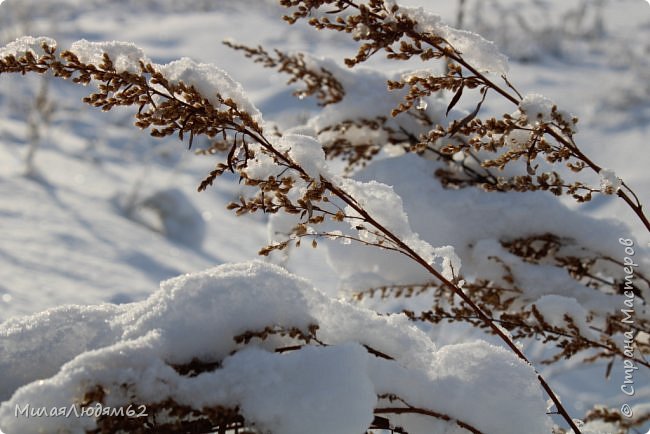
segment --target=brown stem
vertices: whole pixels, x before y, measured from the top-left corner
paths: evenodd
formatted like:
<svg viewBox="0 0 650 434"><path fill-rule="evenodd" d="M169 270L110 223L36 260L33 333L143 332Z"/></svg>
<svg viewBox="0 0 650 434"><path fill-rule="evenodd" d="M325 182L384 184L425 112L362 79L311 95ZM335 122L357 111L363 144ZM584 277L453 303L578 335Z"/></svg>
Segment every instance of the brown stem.
<svg viewBox="0 0 650 434"><path fill-rule="evenodd" d="M518 357L529 365L534 366L512 340L482 310L462 289L447 279L416 252L399 238L377 221L347 193L327 180L321 179L325 188L344 202L364 218L366 222L374 227L401 249L403 254L410 257L435 277L471 307L478 316ZM246 130L246 133L279 159L305 177L310 178L303 168L278 151L263 135ZM536 371L538 380L543 388L554 403L559 412L574 432L580 434L581 432L544 378Z"/></svg>
<svg viewBox="0 0 650 434"><path fill-rule="evenodd" d="M650 363L637 357L627 357L623 351L615 346L609 346L603 343L591 340L581 335L572 335L556 329L542 329L543 333L581 341L588 344L592 347L599 348L609 351L613 356L618 355L622 357L627 358L647 368L650 368ZM451 317L439 315L433 315L432 311L420 312L419 317L414 317L410 319L425 321L429 318L448 319L452 319L456 318L467 321L481 319L476 316ZM525 322L517 322L510 320L503 320L492 318L490 321L512 327L517 327L539 335L530 325ZM598 328L594 330L603 333Z"/></svg>
<svg viewBox="0 0 650 434"><path fill-rule="evenodd" d="M337 187L326 181L326 188L349 205L358 213L364 217L368 223L372 225L390 239L426 270L440 281L457 295L475 311L478 316L495 334L501 338L504 343L523 361L532 366L532 364L528 359L512 340L512 339L503 332L464 291L443 276L425 260L400 239L378 222L361 207L346 193ZM580 431L560 401L541 374L537 373L538 380L555 405L559 412L567 422L574 432L579 434Z"/></svg>
<svg viewBox="0 0 650 434"><path fill-rule="evenodd" d="M404 34L416 41L422 41L427 43L441 52L445 53L445 56L453 60L470 71L487 86L492 89L517 106L521 103L521 99L511 94L500 86L495 83L462 58L462 54L454 50L452 45L446 42L452 50L446 49L436 41L421 34L414 30L407 30ZM550 128L547 128L547 132L559 142L575 153L576 157L584 162L594 171L598 173L601 168L587 157L579 148ZM617 195L624 200L637 216L650 233L650 222L644 213L642 205L637 200L636 204L622 189L618 189ZM351 0L343 0L344 3L359 10L359 6ZM379 14L369 13L378 19L383 19ZM632 195L636 197L634 193L629 187L624 186L630 191ZM514 90L514 88L506 79L506 83Z"/></svg>
<svg viewBox="0 0 650 434"><path fill-rule="evenodd" d="M445 414L425 409L414 407L382 407L374 410L374 414L415 414L424 415L451 422L455 422L458 426L463 428L474 434L483 434L482 432L465 422L452 418Z"/></svg>
<svg viewBox="0 0 650 434"><path fill-rule="evenodd" d="M411 258L425 269L469 305L484 323L493 330L520 359L532 366L530 362L508 335L502 331L462 289L444 277L429 263L397 236L377 221L351 196L343 190L325 179L321 178L323 186L362 216L367 223L371 225L397 246L403 254ZM266 139L259 127L245 124L238 124L234 120L216 119L217 123L229 125L254 140L276 157L278 162L282 162L296 171L305 179L312 179L302 167L280 152ZM538 380L544 389L555 404L558 411L577 434L581 433L550 387L542 376L537 372ZM163 98L172 99L181 104L189 105L172 95L168 95L153 88L145 81L144 86L148 96L148 102L154 104L150 92L155 92ZM74 70L74 65L63 65ZM402 408L401 412L408 411Z"/></svg>

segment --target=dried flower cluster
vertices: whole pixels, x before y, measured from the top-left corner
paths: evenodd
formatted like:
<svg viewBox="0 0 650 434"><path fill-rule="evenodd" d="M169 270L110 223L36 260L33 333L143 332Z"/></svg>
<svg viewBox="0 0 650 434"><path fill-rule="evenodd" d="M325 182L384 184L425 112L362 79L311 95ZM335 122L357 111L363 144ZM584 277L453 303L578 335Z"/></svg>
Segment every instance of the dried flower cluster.
<svg viewBox="0 0 650 434"><path fill-rule="evenodd" d="M281 72L291 75L291 78L287 81L288 85L298 82L303 82L306 88L293 93L299 99L314 95L318 100L320 105L323 106L340 102L345 94L343 86L333 75L330 71L322 67L315 68L307 66L304 53L288 54L275 49L275 57L269 53L262 47L250 47L224 40L224 44L234 49L243 51L246 57L254 59L255 63L260 63L269 68L277 68Z"/></svg>
<svg viewBox="0 0 650 434"><path fill-rule="evenodd" d="M489 258L504 270L500 280L478 276L461 286L457 269L447 276L412 242L406 241L345 188L350 185L328 172L325 158L346 160L349 170L368 162L389 145L448 163L435 174L446 188L474 186L496 192L547 190L557 195L568 193L580 201L587 201L599 190L577 181L565 181L557 171L540 171L541 159L551 164L563 163L576 173L588 167L598 173L602 169L581 152L573 138L577 119L559 110L553 103L533 95L524 97L504 78L506 87L498 86L435 29L424 28L414 17L389 1L377 0L361 3L350 0L281 0L292 12L286 19L291 23L304 18L315 28L348 33L361 44L355 57L345 61L351 68L383 50L391 60L440 59L449 65L443 76L419 73L386 82L389 90L403 93L403 101L384 116L349 119L321 127L315 134L321 141L302 136L266 133L260 120L229 96L202 94L196 86L167 77L157 65L141 60L137 71L119 70L106 52L99 64L83 62L70 50L59 54L53 46L43 43L40 55L28 50L22 55L9 55L0 60L0 73L47 73L81 84L98 83L98 90L83 101L106 111L118 106L137 106L136 125L156 137L176 136L191 147L196 136L206 136L211 143L199 153L221 156L221 160L198 188L205 191L225 171L234 172L248 189L240 199L228 206L239 215L258 212L294 214L295 224L282 240L260 249L262 256L300 244L306 238L315 247L320 237L355 242L401 253L425 269L434 280L419 284L386 286L357 292L357 300L380 293L382 297L415 297L433 293L433 307L423 312L405 311L410 320L431 323L464 322L498 336L518 357L529 362L514 340L535 338L552 345L557 351L544 362L552 363L581 354L584 363L607 359L610 367L617 357L627 356L615 337L626 332L650 334L650 323L639 319L630 329L612 316L586 319L590 332L575 318L565 314L560 325L529 300L506 261L496 256ZM622 265L612 258L588 251L578 255L569 241L546 232L537 236L500 241L503 249L526 264L551 266L565 270L574 280L600 294L622 293L624 285L603 271L603 264ZM147 407L152 414L145 427L128 418L100 417L97 432L114 432L121 429L131 432L253 432L236 408L207 408L199 411L168 401ZM305 88L296 92L298 97L315 96L323 107L342 103L347 93L336 74L303 56L227 43L264 65L292 75L288 83L304 82ZM243 347L254 341L278 340L277 352L298 351L309 345L328 345L317 337L317 323L305 330L279 328L271 324L261 330L250 330L232 338ZM412 413L452 422L449 416L428 409L413 407L397 395L380 395L371 429L406 433L386 415ZM465 94L478 92L479 100L472 112L445 125L427 115L425 99L451 92L445 115L449 115ZM488 93L498 94L515 104L518 111L498 118L480 119L479 114ZM220 361L195 360L185 365L171 367L182 375L193 376L220 368ZM644 416L631 422L606 409L595 409L587 418L614 421L623 429L643 424ZM650 229L640 203L624 182L615 191ZM538 380L567 424L577 434L580 430L541 375ZM628 358L648 369L649 342L638 339L635 344L639 354ZM89 389L81 404L103 403L107 391L99 387ZM497 174L517 160L526 164L523 174L504 177ZM346 223L357 231L355 236L317 226L323 223ZM639 298L650 285L650 281L641 273L632 290ZM454 424L474 434L481 431L458 419ZM366 346L369 353L388 360L393 357ZM392 122L393 118L410 119L410 124Z"/></svg>
<svg viewBox="0 0 650 434"><path fill-rule="evenodd" d="M219 163L216 169L201 183L200 190L204 189L226 170L236 172L247 185L255 188L257 193L229 206L239 214L259 211L273 213L282 210L290 214L298 214L302 221L295 226L288 240L262 249L261 254L284 248L294 239L298 245L302 236L310 236L315 244L317 236L326 235L333 238L346 237L337 233L316 233L309 227L324 221L326 217L334 221L354 221L360 236L357 240L366 244L401 252L416 261L465 300L486 323L522 359L527 360L513 342L453 283L446 278L412 247L378 222L361 204L339 186L308 167L309 161L300 161L300 155L292 154L293 149L285 143L273 143L264 137L262 129L249 113L241 110L233 100L216 95L219 106L215 107L209 97L202 95L192 86L181 82L172 83L152 65L141 61L139 73L117 70L109 55L104 53L101 64L83 63L73 52L66 51L57 56L55 47L45 43L41 47L43 54L39 56L28 50L23 56L8 55L0 61L0 73L15 72L50 72L56 77L61 77L80 84L99 82L99 91L85 98L85 102L106 111L118 106L137 106L136 125L149 131L153 137L164 137L175 134L182 140L188 133L190 145L195 135L205 135L211 138L221 135L221 144L228 143L229 148L225 163ZM241 426L241 420L234 409L206 409L200 418L192 411L170 402L155 410L178 416L163 424L160 429L175 429L188 425L215 428L215 419L220 432ZM291 331L278 331L270 327L260 332L252 331L233 339L245 343L254 338L263 339L276 333L311 341L314 328L306 333ZM98 421L100 426L110 430L133 422L109 417ZM437 413L425 409L401 408L397 410L383 409L383 413L417 413L437 417ZM177 367L178 372L194 373L206 368L194 364L190 367ZM543 378L539 376L540 383L561 407L559 402ZM103 392L86 398L102 403ZM390 357L369 348L370 353L384 358ZM351 214L347 214L335 201L345 204ZM218 366L218 362L209 362L210 367ZM264 172L270 166L271 173Z"/></svg>
<svg viewBox="0 0 650 434"><path fill-rule="evenodd" d="M382 0L371 0L366 3L347 0L310 1L284 0L280 2L293 12L285 18L290 24L305 18L315 28L347 33L361 43L355 57L346 59L346 64L352 67L367 60L376 53L384 51L389 59L408 60L417 56L423 60L438 59L448 62L446 74L439 76L428 73L415 73L397 81L387 81L390 90L408 89L403 102L392 111L393 116L411 109L424 98L446 91L453 93L447 109L448 113L461 99L465 90L479 89L480 100L473 111L461 119L451 121L447 126L437 125L424 135L417 135L420 150L431 147L448 154L462 153L472 160L480 150L496 155L492 159L481 158L480 167L502 169L510 163L520 160L526 164L526 174L500 178L490 171L489 182L472 175L460 178L447 171L438 173L445 184L452 186L477 185L491 191L524 191L547 190L557 195L569 194L581 202L590 200L593 193L602 190L579 181L564 181L557 171L538 172L540 157L552 164L563 163L575 173L587 167L598 173L603 169L581 151L573 138L577 118L560 110L550 101L542 101L545 111L538 110L536 104L530 104L530 96L523 97L503 75L505 86L498 85L465 58L463 53L445 38L441 30L423 28L410 14L393 3ZM517 113L504 115L502 119L492 118L483 120L478 117L482 105L490 90L517 106ZM620 188L608 193L620 196L650 232L650 223L636 194L623 182ZM467 138L460 144L453 138L459 135Z"/></svg>
<svg viewBox="0 0 650 434"><path fill-rule="evenodd" d="M553 363L570 358L581 352L586 352L582 362L590 363L603 359L609 360L609 370L616 358L626 357L619 338L626 332L650 334L650 323L640 317L632 327L621 322L618 313L614 312L601 319L591 317L588 322L591 334L587 337L571 316L565 315L564 322L561 326L551 324L534 304L528 304L525 288L520 288L509 267L495 255L492 260L503 266L502 283L480 278L464 283L463 290L496 322L509 331L514 340L536 338L546 343L553 342L558 352L542 363ZM572 278L599 293L606 294L621 293L625 285L623 281L607 280L600 265L609 263L619 266L624 265L608 257L565 255L564 249L571 246L570 240L563 240L551 234L542 235L510 240L501 243L508 251L530 264L550 264L566 270ZM354 294L354 298L359 301L367 297L394 298L412 298L433 292L434 305L431 310L420 312L406 311L407 316L416 321L423 321L436 324L442 322L466 322L485 330L485 326L470 308L451 294L439 283L432 281L426 283L394 285L369 288ZM629 358L638 364L650 368L645 356L650 353L650 346L647 340L640 338L634 341L640 355ZM640 272L637 276L640 282L630 284L626 287L641 297L644 289L650 288L650 281Z"/></svg>

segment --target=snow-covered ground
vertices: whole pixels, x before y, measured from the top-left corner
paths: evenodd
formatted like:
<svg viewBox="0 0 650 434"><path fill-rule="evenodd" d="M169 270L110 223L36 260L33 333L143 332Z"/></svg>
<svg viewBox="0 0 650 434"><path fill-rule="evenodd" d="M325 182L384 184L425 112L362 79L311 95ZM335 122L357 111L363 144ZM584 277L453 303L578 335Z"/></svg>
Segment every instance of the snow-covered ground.
<svg viewBox="0 0 650 434"><path fill-rule="evenodd" d="M133 127L129 109L103 114L79 101L88 92L65 82L34 77L1 76L0 81L0 322L67 304L127 303L144 300L166 279L219 265L255 259L269 238L265 215L236 217L224 207L242 191L235 178L226 176L202 194L195 191L200 181L215 165L209 157L192 155L173 137L156 141ZM650 128L650 6L644 0L604 0L600 2L524 1L484 1L479 9L478 1L468 1L471 10L464 17L465 25L498 42L510 58L509 79L520 91L541 93L580 118L577 140L592 159L622 177L636 192L642 203L650 204L649 144ZM72 0L6 0L0 7L0 42L4 44L23 34L52 36L63 48L80 39L130 41L141 47L154 62L163 63L186 56L220 66L243 85L249 97L268 119L288 128L318 109L313 101L294 99L285 84L286 77L254 63L220 43L228 37L242 43L340 58L354 54L353 42L341 35L316 31L299 24L289 28L280 18L284 11L271 0L182 0L124 0L111 2ZM621 397L617 383L604 381L604 367L596 364L593 369L565 372L545 371L560 394L577 398L568 406L579 415L594 403L616 404ZM327 248L303 249L283 264L331 296L337 296L341 282L332 267L345 270L345 265L327 257ZM648 245L650 237L628 207L614 197L600 196L583 206L566 199L567 206L592 217L617 219L625 224L621 237L631 234L639 247ZM400 3L428 8L453 24L456 20L456 2L407 0ZM650 401L650 383L646 372L639 372L636 402ZM44 122L35 102L39 93L52 108L49 121ZM1 384L0 399L9 399L14 388L34 379L24 376L19 383ZM483 107L486 113L513 112L493 97ZM342 348L344 356L358 363L358 348ZM38 134L39 147L30 163L30 144ZM396 66L378 58L370 63L388 69ZM453 336L442 337L439 346L454 341ZM522 21L529 29L529 35L520 36ZM419 216L414 224L426 225L428 217ZM453 244L442 235L439 241Z"/></svg>

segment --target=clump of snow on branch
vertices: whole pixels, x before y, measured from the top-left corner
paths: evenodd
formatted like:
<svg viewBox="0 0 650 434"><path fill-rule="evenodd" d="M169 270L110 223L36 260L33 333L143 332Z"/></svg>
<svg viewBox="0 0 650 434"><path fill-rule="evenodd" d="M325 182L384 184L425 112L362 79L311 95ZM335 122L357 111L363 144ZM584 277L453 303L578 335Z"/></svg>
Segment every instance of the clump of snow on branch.
<svg viewBox="0 0 650 434"><path fill-rule="evenodd" d="M521 129L515 129L508 133L506 137L507 143L510 149L513 150L523 151L527 148L531 135L530 131L525 130Z"/></svg>
<svg viewBox="0 0 650 434"><path fill-rule="evenodd" d="M482 72L490 72L505 76L508 70L508 60L506 56L500 52L494 42L487 40L480 35L466 30L457 29L444 24L440 16L431 13L425 10L421 7L417 8L400 6L397 13L403 15L407 16L417 23L416 30L423 33L429 33L441 37L451 44L456 51L460 52L463 58L471 65Z"/></svg>
<svg viewBox="0 0 650 434"><path fill-rule="evenodd" d="M220 68L212 64L200 63L188 58L183 58L164 65L155 65L156 69L160 72L172 83L176 84L182 82L187 85L194 86L199 93L217 107L221 104L216 97L217 93L221 95L224 99L232 99L237 105L239 110L243 112L247 112L258 124L262 124L262 116L260 112L246 95L243 88L240 83L231 78L229 74Z"/></svg>
<svg viewBox="0 0 650 434"><path fill-rule="evenodd" d="M119 306L65 307L5 323L0 328L3 355L0 385L5 393L24 383L0 408L0 427L9 432L78 432L95 428L94 419L54 417L34 418L14 417L15 406L54 407L70 406L87 388L98 385L110 390L104 405L116 408L134 402L155 403L170 399L198 410L210 406L238 407L248 422L261 429L284 434L350 432L363 432L373 419L373 409L382 405L377 396L386 393L397 394L411 405L422 406L472 424L483 432L518 434L523 423L531 434L549 433L550 420L545 413L545 403L533 369L504 349L480 342L446 346L438 350L429 337L401 316L386 317L339 300L332 299L277 266L256 262L222 266L202 272L184 275L162 283L161 289L144 301ZM250 346L235 343L233 336L269 326L306 328L312 324L319 324L317 335L327 346L309 346L283 354L273 350L290 342L288 337L271 336ZM219 368L193 377L181 375L169 365L187 363L195 359L222 362ZM392 361L368 353L363 344L394 357ZM402 416L405 426L421 421L421 417ZM42 370L36 372L27 360L38 361ZM60 329L77 331L73 340Z"/></svg>
<svg viewBox="0 0 650 434"><path fill-rule="evenodd" d="M272 145L278 152L287 154L290 159L304 170L306 175L318 182L321 176L326 179L333 177L326 161L324 152L321 144L312 137L306 136L301 134L287 133L281 137L272 139ZM271 176L276 176L278 172L278 166L273 156L267 152L263 152L261 144L253 143L248 146L253 150L255 155L242 170L250 179L259 179L264 180Z"/></svg>
<svg viewBox="0 0 650 434"><path fill-rule="evenodd" d="M282 137L279 142L280 149L286 149L291 159L297 164L313 179L319 180L321 176L327 179L331 177L330 171L326 162L325 155L322 145L312 137L294 134L289 134Z"/></svg>
<svg viewBox="0 0 650 434"><path fill-rule="evenodd" d="M0 58L4 58L12 55L15 57L19 57L24 55L29 52L33 54L42 52L42 45L45 44L53 48L57 46L56 41L48 37L41 37L23 36L0 48Z"/></svg>
<svg viewBox="0 0 650 434"><path fill-rule="evenodd" d="M586 309L604 313L611 312L611 304L622 303L621 296L599 293L572 278L566 270L550 264L529 264L506 250L499 242L549 233L553 233L564 241L561 253L566 256L587 257L602 255L615 258L620 256L618 238L628 236L630 232L623 224L608 220L596 220L573 211L543 192L529 192L525 194L495 194L471 188L456 190L443 188L431 175L443 164L409 154L403 156L373 162L354 176L357 182L373 182L389 185L400 198L400 207L408 216L409 225L419 238L433 246L453 245L462 262L464 276L475 275L501 282L504 270L492 257L497 256L512 269L517 286L526 288L525 298L530 304L544 295L555 293L576 298ZM344 289L355 290L387 284L427 282L431 277L411 261L397 255L358 245L342 246L338 243L329 243L328 248L329 261L341 276ZM616 264L603 263L599 265L603 273L616 275L621 272ZM642 316L643 308L637 312Z"/></svg>
<svg viewBox="0 0 650 434"><path fill-rule="evenodd" d="M427 242L421 239L419 235L412 230L400 196L396 194L392 187L375 181L361 182L350 179L341 179L340 183L346 192L352 195L360 206L365 210L382 226L401 240L412 249L428 263L432 264L436 258L442 258L442 273L445 278L452 279L459 272L461 265L460 260L451 246L435 248ZM376 243L379 238L365 227L358 231L360 240L370 243ZM360 216L351 206L347 206L345 210L347 215ZM349 223L353 229L358 225L358 220L350 218Z"/></svg>
<svg viewBox="0 0 650 434"><path fill-rule="evenodd" d="M608 169L604 168L599 171L600 179L600 192L607 194L613 194L617 192L622 186L622 182L621 178L617 177L615 171Z"/></svg>
<svg viewBox="0 0 650 434"><path fill-rule="evenodd" d="M143 50L133 43L117 41L97 42L93 42L83 39L73 43L70 47L69 51L76 55L80 62L100 66L103 62L104 53L109 56L117 72L121 72L140 73L140 61L149 62Z"/></svg>
<svg viewBox="0 0 650 434"><path fill-rule="evenodd" d="M520 103L519 106L520 111L527 115L529 122L533 124L536 122L548 122L552 121L551 112L554 105L555 105L553 101L543 95L532 93L525 96Z"/></svg>
<svg viewBox="0 0 650 434"><path fill-rule="evenodd" d="M216 107L222 105L217 97L218 93L222 98L234 100L240 111L248 113L258 124L262 124L262 115L246 95L241 84L234 80L222 69L210 64L200 63L188 58L182 58L166 64L159 65L153 64L154 68L173 84L183 83L193 87ZM90 42L86 40L80 40L71 45L70 51L76 55L82 63L92 64L98 66L102 64L104 53L109 55L117 72L128 72L137 74L141 72L140 62L151 63L142 50L133 43L116 41L104 42Z"/></svg>

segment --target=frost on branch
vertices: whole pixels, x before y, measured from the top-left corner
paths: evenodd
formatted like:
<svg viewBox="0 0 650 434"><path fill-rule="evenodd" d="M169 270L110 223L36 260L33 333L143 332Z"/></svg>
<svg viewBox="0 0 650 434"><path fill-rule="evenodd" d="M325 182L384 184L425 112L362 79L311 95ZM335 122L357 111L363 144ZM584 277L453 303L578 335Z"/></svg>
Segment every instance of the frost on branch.
<svg viewBox="0 0 650 434"><path fill-rule="evenodd" d="M550 427L543 400L533 369L503 349L479 342L437 348L427 335L412 326L403 316L386 317L330 298L280 268L259 262L233 264L171 279L145 301L118 306L66 307L3 324L0 330L3 357L0 384L7 392L24 383L0 409L0 427L12 433L94 430L123 422L117 418L14 417L15 406L60 407L83 403L91 406L98 402L111 407L146 404L149 416L145 421L156 429L187 428L230 408L242 417L245 425L259 432L271 431L278 434L363 432L372 424L374 412L390 418L390 410L382 413L380 409L401 408L400 425L405 428L438 429L461 422L485 433L520 434L519 429L524 423L529 434L548 434ZM41 379L23 362L26 353L42 361L46 378ZM451 420L408 414L407 408L418 408L449 416ZM62 327L77 331L77 347L71 347L67 334L56 332ZM67 349L68 360L49 354L62 346Z"/></svg>

